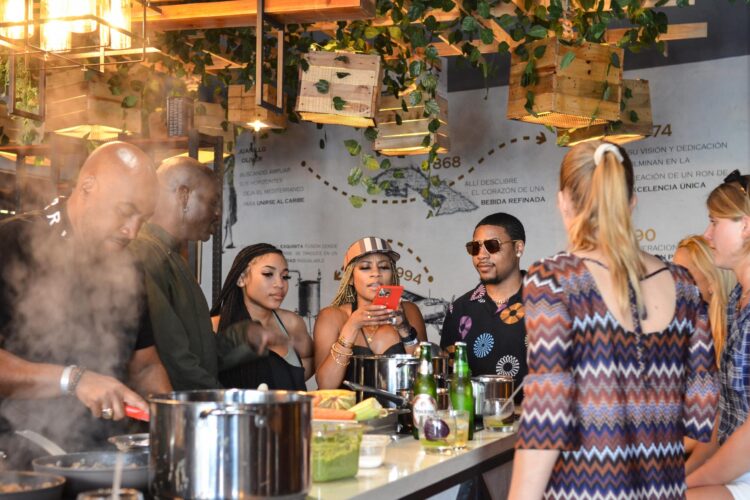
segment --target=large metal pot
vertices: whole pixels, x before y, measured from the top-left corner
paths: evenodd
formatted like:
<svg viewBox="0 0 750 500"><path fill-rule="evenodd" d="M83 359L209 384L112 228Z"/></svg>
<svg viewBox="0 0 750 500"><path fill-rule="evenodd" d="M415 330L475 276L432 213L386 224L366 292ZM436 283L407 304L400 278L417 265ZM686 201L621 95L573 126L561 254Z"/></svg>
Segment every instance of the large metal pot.
<svg viewBox="0 0 750 500"><path fill-rule="evenodd" d="M471 378L473 394L475 399L475 416L481 416L483 403L485 399L492 398L509 398L514 390L514 381L512 377L501 375L495 375L489 374L473 377Z"/></svg>
<svg viewBox="0 0 750 500"><path fill-rule="evenodd" d="M150 398L150 477L151 493L160 498L218 499L271 497L284 499L305 497L310 485L311 397L301 393L286 391L258 391L233 389L177 392Z"/></svg>
<svg viewBox="0 0 750 500"><path fill-rule="evenodd" d="M402 391L412 389L416 375L418 359L414 356L403 354L394 355L353 355L349 365L353 367L354 378L351 382L396 394ZM397 403L378 394L377 399L385 407L398 407ZM367 397L362 391L357 391L357 402Z"/></svg>

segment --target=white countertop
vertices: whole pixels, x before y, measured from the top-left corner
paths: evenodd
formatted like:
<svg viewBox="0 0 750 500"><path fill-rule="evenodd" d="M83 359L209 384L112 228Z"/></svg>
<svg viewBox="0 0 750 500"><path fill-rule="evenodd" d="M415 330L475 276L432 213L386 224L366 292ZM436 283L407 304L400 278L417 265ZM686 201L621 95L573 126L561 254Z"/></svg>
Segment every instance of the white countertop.
<svg viewBox="0 0 750 500"><path fill-rule="evenodd" d="M450 455L441 455L425 453L421 448L419 442L409 435L401 436L399 440L388 445L384 464L378 468L368 469L360 468L357 477L322 483L312 483L308 498L330 500L355 498L381 500L400 497L411 494L456 474L474 467L514 447L516 439L516 433L476 432L473 440L468 442L467 448Z"/></svg>

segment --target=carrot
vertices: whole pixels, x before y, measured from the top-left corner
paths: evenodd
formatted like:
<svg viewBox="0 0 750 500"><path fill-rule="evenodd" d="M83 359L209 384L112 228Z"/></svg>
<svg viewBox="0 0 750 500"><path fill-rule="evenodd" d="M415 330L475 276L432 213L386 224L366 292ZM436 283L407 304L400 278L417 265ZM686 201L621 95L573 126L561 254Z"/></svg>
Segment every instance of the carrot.
<svg viewBox="0 0 750 500"><path fill-rule="evenodd" d="M348 410L344 410L328 408L313 407L312 412L313 419L324 420L354 420L355 416L355 413Z"/></svg>

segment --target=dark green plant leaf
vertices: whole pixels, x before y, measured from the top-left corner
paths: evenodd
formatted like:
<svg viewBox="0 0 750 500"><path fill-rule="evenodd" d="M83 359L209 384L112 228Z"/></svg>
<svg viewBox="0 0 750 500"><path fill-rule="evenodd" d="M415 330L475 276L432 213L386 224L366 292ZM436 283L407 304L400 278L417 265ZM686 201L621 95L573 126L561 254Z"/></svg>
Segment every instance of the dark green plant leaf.
<svg viewBox="0 0 750 500"><path fill-rule="evenodd" d="M348 176L347 181L349 185L354 186L358 185L361 181L363 174L363 170L359 167L355 167L351 169L351 170Z"/></svg>
<svg viewBox="0 0 750 500"><path fill-rule="evenodd" d="M433 187L439 187L442 182L439 176L435 175L430 178L430 182Z"/></svg>
<svg viewBox="0 0 750 500"><path fill-rule="evenodd" d="M340 97L339 96L335 96L332 100L333 102L334 108L339 111L343 110L346 104L346 101Z"/></svg>
<svg viewBox="0 0 750 500"><path fill-rule="evenodd" d="M121 105L124 108L131 108L135 107L138 101L138 97L133 95L129 95L124 98Z"/></svg>
<svg viewBox="0 0 750 500"><path fill-rule="evenodd" d="M629 114L630 121L634 123L636 123L639 121L639 117L636 111L635 110L631 110Z"/></svg>
<svg viewBox="0 0 750 500"><path fill-rule="evenodd" d="M334 58L335 61L339 61L344 63L345 64L349 64L349 57L345 55L342 54Z"/></svg>
<svg viewBox="0 0 750 500"><path fill-rule="evenodd" d="M624 87L624 98L626 99L630 99L633 97L632 90L632 89L628 87Z"/></svg>
<svg viewBox="0 0 750 500"><path fill-rule="evenodd" d="M321 79L314 85L319 93L324 94L328 93L330 84L327 80Z"/></svg>
<svg viewBox="0 0 750 500"><path fill-rule="evenodd" d="M423 75L421 79L421 83L425 90L430 91L436 89L439 82L438 78L435 74L430 72Z"/></svg>
<svg viewBox="0 0 750 500"><path fill-rule="evenodd" d="M410 63L409 67L409 71L412 77L413 78L419 77L422 72L423 66L423 62L419 60L415 60Z"/></svg>
<svg viewBox="0 0 750 500"><path fill-rule="evenodd" d="M565 133L557 138L556 143L558 146L562 147L567 146L570 141L571 138L568 132L565 132Z"/></svg>
<svg viewBox="0 0 750 500"><path fill-rule="evenodd" d="M393 171L393 177L396 179L401 179L405 178L405 174L403 170L399 169Z"/></svg>
<svg viewBox="0 0 750 500"><path fill-rule="evenodd" d="M480 37L481 41L485 44L491 44L494 40L494 36L492 30L488 28L481 28L480 31Z"/></svg>
<svg viewBox="0 0 750 500"><path fill-rule="evenodd" d="M435 133L439 128L441 124L440 123L439 119L434 119L430 121L428 125L428 129L430 133Z"/></svg>
<svg viewBox="0 0 750 500"><path fill-rule="evenodd" d="M385 170L389 169L391 166L391 162L388 158L384 159L380 162L380 169Z"/></svg>
<svg viewBox="0 0 750 500"><path fill-rule="evenodd" d="M372 142L373 141L377 138L378 134L378 129L373 127L367 127L365 130L364 135L366 139Z"/></svg>
<svg viewBox="0 0 750 500"><path fill-rule="evenodd" d="M391 38L399 40L402 38L402 32L399 26L390 26L389 28L388 26L388 31L391 37Z"/></svg>
<svg viewBox="0 0 750 500"><path fill-rule="evenodd" d="M382 190L386 190L390 188L391 186L391 185L390 181L384 180L378 184L378 187Z"/></svg>
<svg viewBox="0 0 750 500"><path fill-rule="evenodd" d="M509 52L509 48L510 48L509 44L504 41L499 43L498 48L498 53L500 54L504 54Z"/></svg>
<svg viewBox="0 0 750 500"><path fill-rule="evenodd" d="M422 92L418 90L415 90L409 94L409 106L415 106L421 103L422 101Z"/></svg>
<svg viewBox="0 0 750 500"><path fill-rule="evenodd" d="M611 55L610 60L610 64L614 67L619 69L620 67L620 59L618 54L614 52Z"/></svg>
<svg viewBox="0 0 750 500"><path fill-rule="evenodd" d="M482 18L489 19L490 17L490 7L489 3L485 0L480 0L477 5L477 12Z"/></svg>
<svg viewBox="0 0 750 500"><path fill-rule="evenodd" d="M540 39L546 38L547 34L547 30L544 26L538 25L533 25L526 33L528 36L533 38Z"/></svg>
<svg viewBox="0 0 750 500"><path fill-rule="evenodd" d="M351 156L356 156L360 154L361 150L361 146L358 141L352 139L348 140L345 140L344 143L347 150Z"/></svg>
<svg viewBox="0 0 750 500"><path fill-rule="evenodd" d="M399 113L397 113L394 115L396 124L400 126L403 122L403 120Z"/></svg>
<svg viewBox="0 0 750 500"><path fill-rule="evenodd" d="M423 139L421 143L422 148L423 147L426 147L430 146L431 142L431 137L428 135L426 135ZM427 162L428 164L429 167L429 162Z"/></svg>
<svg viewBox="0 0 750 500"><path fill-rule="evenodd" d="M427 160L423 160L420 165L420 169L425 172L430 170L430 162Z"/></svg>
<svg viewBox="0 0 750 500"><path fill-rule="evenodd" d="M351 204L354 208L360 208L364 205L365 199L359 196L353 195L349 197L349 200Z"/></svg>
<svg viewBox="0 0 750 500"><path fill-rule="evenodd" d="M605 82L604 89L602 96L602 100L606 101L609 100L610 96L611 96L612 88L609 84Z"/></svg>
<svg viewBox="0 0 750 500"><path fill-rule="evenodd" d="M342 79L348 76L350 76L350 73L346 72L336 72L336 76L340 79Z"/></svg>
<svg viewBox="0 0 750 500"><path fill-rule="evenodd" d="M408 112L408 108L405 99L402 99L401 102L401 108L404 112Z"/></svg>
<svg viewBox="0 0 750 500"><path fill-rule="evenodd" d="M466 16L463 20L461 26L461 30L465 32L470 34L474 32L479 26L479 24L473 16Z"/></svg>
<svg viewBox="0 0 750 500"><path fill-rule="evenodd" d="M429 62L435 62L439 60L439 56L437 48L431 45L425 49L425 59Z"/></svg>
<svg viewBox="0 0 750 500"><path fill-rule="evenodd" d="M572 51L568 51L563 57L560 63L560 68L563 69L567 68L572 62L575 58L575 53Z"/></svg>
<svg viewBox="0 0 750 500"><path fill-rule="evenodd" d="M546 51L547 45L540 45L534 49L534 57L537 59L541 59L544 55Z"/></svg>

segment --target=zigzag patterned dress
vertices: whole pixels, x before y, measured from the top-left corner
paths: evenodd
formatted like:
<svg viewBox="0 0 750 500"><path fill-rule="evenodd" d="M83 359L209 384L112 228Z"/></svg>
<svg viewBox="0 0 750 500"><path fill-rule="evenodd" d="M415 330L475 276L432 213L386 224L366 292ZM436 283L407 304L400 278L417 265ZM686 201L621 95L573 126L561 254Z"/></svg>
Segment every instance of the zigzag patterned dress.
<svg viewBox="0 0 750 500"><path fill-rule="evenodd" d="M629 331L620 325L607 308L592 277L582 259L570 253L561 253L537 263L529 270L524 286L524 300L529 348L529 374L525 380L525 394L517 449L561 449L547 486L545 497L566 499L641 498L684 498L685 491L683 436L687 435L703 442L710 438L717 396L712 338L707 322L706 309L691 278L684 268L667 263L676 285L676 307L674 317L665 330L644 335Z"/></svg>

